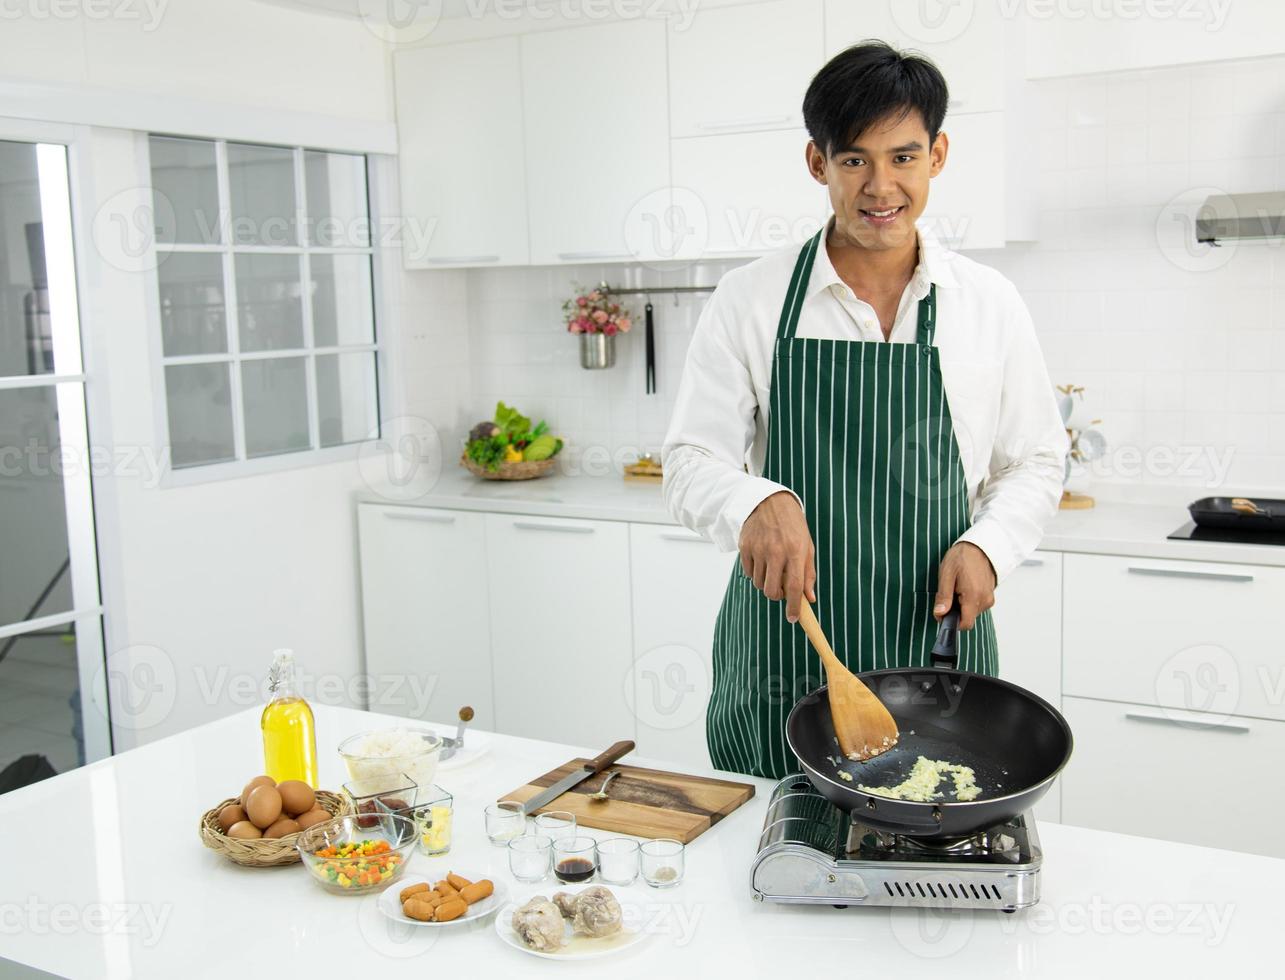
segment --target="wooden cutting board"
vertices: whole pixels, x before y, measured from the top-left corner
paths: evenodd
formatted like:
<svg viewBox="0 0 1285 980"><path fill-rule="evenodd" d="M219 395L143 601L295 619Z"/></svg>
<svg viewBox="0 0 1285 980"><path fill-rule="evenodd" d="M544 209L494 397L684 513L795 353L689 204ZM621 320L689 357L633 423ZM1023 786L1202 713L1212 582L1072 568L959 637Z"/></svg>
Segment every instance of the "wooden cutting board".
<svg viewBox="0 0 1285 980"><path fill-rule="evenodd" d="M572 812L581 826L648 838L671 838L688 843L755 795L751 784L616 764L585 780L540 809L537 813L558 810ZM500 798L523 802L585 764L587 759L575 759ZM615 769L621 772L608 788L609 800L596 804L587 796L598 790L606 776Z"/></svg>

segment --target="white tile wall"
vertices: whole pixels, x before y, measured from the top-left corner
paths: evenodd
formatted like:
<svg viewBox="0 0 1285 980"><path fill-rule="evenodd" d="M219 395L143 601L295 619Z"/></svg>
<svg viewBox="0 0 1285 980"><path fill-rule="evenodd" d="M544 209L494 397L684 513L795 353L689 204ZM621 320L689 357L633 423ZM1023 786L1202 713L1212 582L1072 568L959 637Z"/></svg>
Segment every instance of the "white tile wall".
<svg viewBox="0 0 1285 980"><path fill-rule="evenodd" d="M1085 384L1113 451L1095 470L1098 483L1208 486L1222 473L1222 491L1285 493L1285 242L1195 251L1189 216L1208 192L1285 189L1285 58L1038 82L1030 136L1038 145L1039 241L973 255L1012 278L1031 307L1054 382ZM584 371L578 366L577 339L562 331L560 305L575 283L635 285L714 283L734 262L661 270L619 265L408 274L403 308L409 324L409 404L458 436L502 399L549 423L568 440L570 464L591 446L621 458L660 447L685 351L704 296L656 297L658 394L644 395L642 298L629 297L637 328L618 340L618 363L611 371Z"/></svg>

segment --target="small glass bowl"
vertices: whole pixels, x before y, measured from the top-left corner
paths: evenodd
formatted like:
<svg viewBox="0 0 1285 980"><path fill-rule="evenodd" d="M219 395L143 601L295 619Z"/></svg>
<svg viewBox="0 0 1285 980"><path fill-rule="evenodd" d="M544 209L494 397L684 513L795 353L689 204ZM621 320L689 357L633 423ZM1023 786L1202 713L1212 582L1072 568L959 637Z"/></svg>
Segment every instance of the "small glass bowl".
<svg viewBox="0 0 1285 980"><path fill-rule="evenodd" d="M522 802L506 800L487 805L484 812L486 834L492 845L499 846L507 846L513 839L523 836L526 828L526 819Z"/></svg>
<svg viewBox="0 0 1285 980"><path fill-rule="evenodd" d="M639 873L639 844L635 839L624 837L615 837L598 842L597 848L599 877L603 883L621 886L631 885L636 879Z"/></svg>
<svg viewBox="0 0 1285 980"><path fill-rule="evenodd" d="M598 869L597 843L595 839L587 836L557 838L553 843L553 869L555 877L561 882L569 884L581 884L592 881Z"/></svg>
<svg viewBox="0 0 1285 980"><path fill-rule="evenodd" d="M523 835L508 841L508 852L510 872L520 881L527 883L534 883L544 880L548 875L552 865L553 849L553 841L545 835Z"/></svg>
<svg viewBox="0 0 1285 980"><path fill-rule="evenodd" d="M405 814L414 820L419 841L419 852L427 856L433 856L448 853L451 848L453 820L453 795L436 785L419 792L420 802Z"/></svg>
<svg viewBox="0 0 1285 980"><path fill-rule="evenodd" d="M416 837L413 822L407 817L390 813L378 815L376 827L359 826L357 815L349 815L311 827L300 833L296 846L304 865L316 881L329 890L343 894L360 894L380 890L400 877L415 847ZM368 845L368 849L357 849L362 844Z"/></svg>
<svg viewBox="0 0 1285 980"><path fill-rule="evenodd" d="M537 815L534 820L535 833L548 836L555 841L566 837L575 836L577 831L577 821L574 814L568 811L549 811Z"/></svg>
<svg viewBox="0 0 1285 980"><path fill-rule="evenodd" d="M403 773L370 776L359 780L353 780L343 784L344 793L351 801L361 827L366 828L376 826L380 814L388 812L406 814L417 804L418 786L410 777Z"/></svg>
<svg viewBox="0 0 1285 980"><path fill-rule="evenodd" d="M682 880L685 868L685 845L678 840L661 838L644 841L640 846L640 862L642 875L647 885L658 888L666 888L678 885Z"/></svg>

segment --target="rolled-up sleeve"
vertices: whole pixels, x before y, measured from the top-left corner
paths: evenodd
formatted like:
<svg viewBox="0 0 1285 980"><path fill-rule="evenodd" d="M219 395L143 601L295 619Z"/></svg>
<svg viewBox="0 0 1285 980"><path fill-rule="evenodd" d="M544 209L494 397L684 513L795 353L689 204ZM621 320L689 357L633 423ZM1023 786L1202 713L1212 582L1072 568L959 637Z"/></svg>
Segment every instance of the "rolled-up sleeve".
<svg viewBox="0 0 1285 980"><path fill-rule="evenodd" d="M719 285L702 312L689 349L671 420L662 450L664 500L669 511L679 523L713 541L722 551L737 549L743 523L763 499L789 488L749 472L751 449L764 414L760 408L742 331L736 331L735 273L727 275Z"/></svg>
<svg viewBox="0 0 1285 980"><path fill-rule="evenodd" d="M1068 441L1029 311L1012 284L1007 321L1007 338L998 426L990 458L988 476L980 486L973 510L973 524L958 540L973 543L987 555L1000 582L1037 548L1047 523L1055 516L1062 492Z"/></svg>

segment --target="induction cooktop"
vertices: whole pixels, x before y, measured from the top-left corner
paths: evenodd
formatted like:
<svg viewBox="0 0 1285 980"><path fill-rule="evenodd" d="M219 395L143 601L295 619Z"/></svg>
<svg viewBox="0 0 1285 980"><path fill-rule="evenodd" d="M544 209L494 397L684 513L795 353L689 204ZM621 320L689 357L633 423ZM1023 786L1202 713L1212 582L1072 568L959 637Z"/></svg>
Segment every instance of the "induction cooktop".
<svg viewBox="0 0 1285 980"><path fill-rule="evenodd" d="M1256 530L1239 530L1201 527L1190 521L1166 537L1171 540L1187 540L1192 541L1260 545L1285 545L1285 533Z"/></svg>

